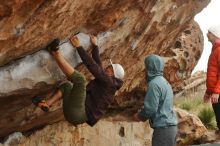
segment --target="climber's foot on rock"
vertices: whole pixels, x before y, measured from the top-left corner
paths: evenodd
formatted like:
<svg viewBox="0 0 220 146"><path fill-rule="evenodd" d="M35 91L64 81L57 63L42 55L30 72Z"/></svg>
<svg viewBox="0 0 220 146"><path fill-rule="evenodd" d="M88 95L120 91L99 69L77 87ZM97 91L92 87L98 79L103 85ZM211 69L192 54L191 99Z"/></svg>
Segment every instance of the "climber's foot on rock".
<svg viewBox="0 0 220 146"><path fill-rule="evenodd" d="M49 105L45 102L47 101L38 96L36 96L32 98L32 103L36 106L40 108L45 112L48 112L49 110Z"/></svg>
<svg viewBox="0 0 220 146"><path fill-rule="evenodd" d="M52 53L58 51L59 50L59 46L60 40L57 38L55 39L50 43L46 46L46 49L50 52Z"/></svg>

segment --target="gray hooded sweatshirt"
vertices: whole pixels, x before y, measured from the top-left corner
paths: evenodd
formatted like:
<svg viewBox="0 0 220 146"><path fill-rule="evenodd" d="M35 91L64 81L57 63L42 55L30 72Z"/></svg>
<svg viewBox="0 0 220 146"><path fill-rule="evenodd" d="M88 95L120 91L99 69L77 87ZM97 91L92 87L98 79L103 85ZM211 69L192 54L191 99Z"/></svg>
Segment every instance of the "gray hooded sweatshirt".
<svg viewBox="0 0 220 146"><path fill-rule="evenodd" d="M163 77L164 62L161 57L160 57L156 55L151 55L145 58L146 78L148 84L148 88L145 96L144 103L144 109L139 113L139 117L146 120L149 119L151 127L154 128L173 126L177 125L177 121L176 116L173 110L173 92L171 87L167 80Z"/></svg>

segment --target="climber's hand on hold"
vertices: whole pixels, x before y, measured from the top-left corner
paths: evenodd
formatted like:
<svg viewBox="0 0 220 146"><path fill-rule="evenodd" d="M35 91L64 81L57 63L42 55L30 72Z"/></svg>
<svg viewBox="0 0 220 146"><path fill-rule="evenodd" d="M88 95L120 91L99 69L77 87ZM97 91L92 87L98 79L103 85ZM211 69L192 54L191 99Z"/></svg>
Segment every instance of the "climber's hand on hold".
<svg viewBox="0 0 220 146"><path fill-rule="evenodd" d="M90 40L91 44L97 46L97 37L93 35L90 35Z"/></svg>
<svg viewBox="0 0 220 146"><path fill-rule="evenodd" d="M70 39L70 41L73 46L73 47L77 48L80 47L80 43L79 39L75 36L71 36Z"/></svg>

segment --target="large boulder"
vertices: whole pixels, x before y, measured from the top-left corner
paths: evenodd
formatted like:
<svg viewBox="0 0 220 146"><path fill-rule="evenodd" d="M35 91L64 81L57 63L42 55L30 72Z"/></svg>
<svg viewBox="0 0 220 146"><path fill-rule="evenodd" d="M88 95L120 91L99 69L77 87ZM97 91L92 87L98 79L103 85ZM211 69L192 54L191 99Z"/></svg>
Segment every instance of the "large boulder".
<svg viewBox="0 0 220 146"><path fill-rule="evenodd" d="M52 39L59 38L64 42L71 35L80 32L81 41L85 44L85 48L89 48L87 33L97 34L102 58L105 67L109 64L109 58L123 65L126 71L125 83L116 97L117 107L123 106L124 101L130 98L125 98L138 89L146 86L144 80L144 69L143 60L145 56L153 53L161 56L166 60L165 76L172 84L176 93L179 89L178 86L183 80L189 76L193 68L196 64L201 54L203 47L203 37L198 25L192 21L194 16L204 8L211 0L201 0L197 1L187 0L183 1L179 0L160 1L128 0L119 1L115 0L58 0L50 1L38 0L34 1L23 0L19 1L15 0L8 1L2 0L0 6L0 82L1 86L0 91L0 137L4 136L15 131L27 131L33 128L63 120L61 102L52 108L51 112L47 114L38 112L31 104L31 97L38 95L45 94L49 91L54 90L57 85L64 77L48 53L42 50ZM62 52L72 65L85 74L90 81L91 75L81 64L79 67L80 60L77 56L73 48L67 44L62 44Z"/></svg>

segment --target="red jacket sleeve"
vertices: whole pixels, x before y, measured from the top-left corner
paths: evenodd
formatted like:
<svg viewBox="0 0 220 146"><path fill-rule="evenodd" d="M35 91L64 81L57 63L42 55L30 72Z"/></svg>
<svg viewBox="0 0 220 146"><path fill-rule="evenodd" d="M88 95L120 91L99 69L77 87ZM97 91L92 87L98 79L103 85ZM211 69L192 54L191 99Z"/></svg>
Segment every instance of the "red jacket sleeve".
<svg viewBox="0 0 220 146"><path fill-rule="evenodd" d="M217 47L216 50L216 55L218 66L218 77L217 82L214 89L214 93L216 93L220 94L220 47Z"/></svg>

